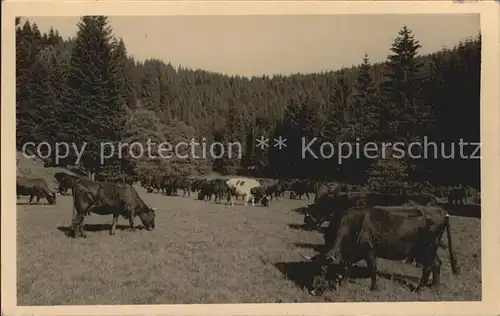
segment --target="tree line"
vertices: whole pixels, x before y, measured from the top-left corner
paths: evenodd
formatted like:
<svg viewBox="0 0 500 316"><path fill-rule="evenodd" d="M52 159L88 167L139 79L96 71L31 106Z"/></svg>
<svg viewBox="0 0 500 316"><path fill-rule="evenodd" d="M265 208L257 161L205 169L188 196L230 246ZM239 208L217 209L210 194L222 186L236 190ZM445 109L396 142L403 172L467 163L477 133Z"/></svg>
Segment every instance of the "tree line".
<svg viewBox="0 0 500 316"><path fill-rule="evenodd" d="M310 148L317 153L321 142L351 142L368 143L397 142L408 143L426 137L428 142L443 144L447 156L455 145L455 156L459 155L458 142L480 142L480 83L481 35L431 54L419 55L421 45L407 26L402 26L395 38L386 62L372 64L368 55L360 56L359 66L319 73L252 77L232 76L179 66L175 68L168 62L155 59L138 61L128 55L124 40L115 36L106 16L83 16L78 23L78 31L75 37L63 39L54 28L42 34L36 24L16 18L16 143L18 151L25 142L65 142L79 144L88 143L81 163L84 168L112 177L143 174L149 172L186 175L198 175L213 171L231 174L247 172L257 176L281 178L297 177L324 180L337 180L349 183L372 183L378 186L396 186L403 181L421 182L426 181L433 184L468 184L480 188L480 159L430 157L426 159L353 157L344 159L339 163L337 157L328 158L302 157L302 139L319 138ZM224 142L239 141L243 146L242 160L228 157L197 159L154 159L148 158L134 159L128 154L107 160L103 166L99 163L98 142L146 142L147 138L158 143L168 140L171 144L192 139ZM256 138L262 135L272 137L268 148L256 148ZM272 136L287 138L286 147L280 150L273 147ZM465 147L464 153L471 155L475 147ZM70 163L76 159L70 155L62 164Z"/></svg>

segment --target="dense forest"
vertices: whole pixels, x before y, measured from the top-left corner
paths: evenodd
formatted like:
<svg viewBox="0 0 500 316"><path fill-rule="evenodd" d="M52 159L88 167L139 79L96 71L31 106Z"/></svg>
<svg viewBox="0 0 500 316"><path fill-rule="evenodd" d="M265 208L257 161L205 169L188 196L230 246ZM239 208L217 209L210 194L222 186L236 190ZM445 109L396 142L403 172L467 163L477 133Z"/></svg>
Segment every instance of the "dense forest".
<svg viewBox="0 0 500 316"><path fill-rule="evenodd" d="M124 41L114 36L106 16L84 16L79 21L75 38L63 39L55 29L42 34L35 23L16 18L16 144L19 151L25 142L49 142L88 143L81 167L113 177L123 174L133 175L154 172L169 174L198 175L213 171L230 174L249 172L261 177L288 178L333 179L350 183L377 183L385 185L407 181L437 184L470 184L478 189L480 184L480 159L460 159L458 142L480 142L480 85L481 35L430 55L419 55L420 44L407 26L395 31L395 38L386 63L371 64L369 56L360 56L360 66L319 73L252 77L233 76L182 67L174 68L169 62L153 59L138 61L129 56ZM323 142L410 142L417 139L446 144L444 155L450 155L454 143L456 158L400 159L396 158L376 159L365 157L345 158L340 165L336 156L329 159L301 158L301 137L311 140L315 136ZM243 145L242 159L224 157L217 159L148 158L134 159L128 154L106 160L104 166L99 163L99 142L164 142L188 141L193 137L199 141L241 141ZM256 148L256 138L262 135L280 135L287 139L287 147L280 151L272 146L265 149ZM76 158L70 155L62 164L72 164ZM466 148L463 153L471 154L475 147Z"/></svg>

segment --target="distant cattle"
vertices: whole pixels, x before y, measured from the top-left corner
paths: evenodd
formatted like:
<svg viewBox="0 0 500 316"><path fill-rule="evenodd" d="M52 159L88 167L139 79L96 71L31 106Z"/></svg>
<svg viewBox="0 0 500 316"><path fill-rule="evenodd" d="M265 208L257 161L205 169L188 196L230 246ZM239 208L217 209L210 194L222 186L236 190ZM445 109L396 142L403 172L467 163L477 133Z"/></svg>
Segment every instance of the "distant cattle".
<svg viewBox="0 0 500 316"><path fill-rule="evenodd" d="M184 197L187 194L189 198L191 194L191 179L190 179L177 176L176 177L172 177L169 186L169 191L176 194L178 190L182 190L183 194Z"/></svg>
<svg viewBox="0 0 500 316"><path fill-rule="evenodd" d="M165 176L161 175L153 175L150 180L147 186L148 188L148 192L152 192L155 189L158 194L160 191L164 191L165 193Z"/></svg>
<svg viewBox="0 0 500 316"><path fill-rule="evenodd" d="M211 200L214 196L214 201L221 201L228 193L228 189L226 185L225 180L221 179L213 179L207 182L207 180L201 183L201 187L198 194L198 200Z"/></svg>
<svg viewBox="0 0 500 316"><path fill-rule="evenodd" d="M341 191L341 187L340 183L330 182L331 183L318 184L316 189L315 192L315 201L322 198L324 196L328 194L333 194L342 192Z"/></svg>
<svg viewBox="0 0 500 316"><path fill-rule="evenodd" d="M315 191L315 185L313 181L309 180L297 180L291 184L290 197L292 199L301 199L304 194L308 200L310 199L309 194L313 194Z"/></svg>
<svg viewBox="0 0 500 316"><path fill-rule="evenodd" d="M466 204L467 202L466 196L466 192L465 188L454 188L452 189L451 189L448 195L448 204Z"/></svg>
<svg viewBox="0 0 500 316"><path fill-rule="evenodd" d="M198 199L201 200L207 200L205 199L211 200L211 199L214 194L215 189L212 183L208 181L206 181L204 182L199 184L200 187L199 188Z"/></svg>
<svg viewBox="0 0 500 316"><path fill-rule="evenodd" d="M29 204L32 204L33 197L36 197L36 203L40 203L39 202L41 198L45 198L49 204L56 204L56 193L51 191L48 187L46 182L42 179L36 178L20 178L22 177L16 179L16 194L18 200L22 196L29 196Z"/></svg>
<svg viewBox="0 0 500 316"><path fill-rule="evenodd" d="M85 216L91 213L102 215L113 215L113 221L109 234L114 235L119 215L129 220L130 230L135 231L134 220L135 216L139 216L144 226L147 230L151 230L155 228L155 211L146 204L131 185L105 182L95 182L88 180L80 180L75 183L73 191L73 220L72 224L73 236L76 237L78 232L82 237L87 237L84 231L83 224Z"/></svg>
<svg viewBox="0 0 500 316"><path fill-rule="evenodd" d="M284 190L282 185L279 180L267 179L261 179L263 180L258 180L264 193L264 194L268 196L270 200L274 197L277 201L278 200L278 196L280 196Z"/></svg>
<svg viewBox="0 0 500 316"><path fill-rule="evenodd" d="M205 179L194 179L191 181L190 188L192 192L196 192L200 191L202 186L206 181Z"/></svg>
<svg viewBox="0 0 500 316"><path fill-rule="evenodd" d="M228 188L228 203L230 202L234 206L233 196L242 196L244 200L245 207L250 200L253 207L255 204L255 200L259 199L262 205L267 205L269 198L265 194L262 189L259 182L255 179L243 178L235 178L225 181Z"/></svg>
<svg viewBox="0 0 500 316"><path fill-rule="evenodd" d="M350 269L352 265L361 260L365 260L371 276L371 290L377 289L377 265L376 258L382 258L392 260L416 261L422 265L422 274L418 285L414 291L418 291L427 284L430 274L432 273L432 285L437 286L440 282L440 275L441 261L437 253L437 249L441 243L442 236L446 230L448 241L448 248L452 271L455 275L459 273L458 265L452 249L452 243L449 216L447 212L439 208L430 206L396 207L376 207L360 207L339 213L330 223L324 234L325 246L317 255L311 258L304 257L315 262L315 274L312 281L310 293L314 295L321 294L332 286L331 282L327 279L330 263L339 262L344 269L335 278L335 288L345 276L349 277Z"/></svg>

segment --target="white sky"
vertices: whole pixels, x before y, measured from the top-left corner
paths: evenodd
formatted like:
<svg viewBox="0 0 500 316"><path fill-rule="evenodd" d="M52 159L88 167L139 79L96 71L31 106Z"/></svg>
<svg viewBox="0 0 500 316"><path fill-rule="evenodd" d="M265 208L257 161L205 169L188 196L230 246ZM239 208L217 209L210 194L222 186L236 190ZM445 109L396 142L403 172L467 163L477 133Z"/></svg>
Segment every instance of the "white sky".
<svg viewBox="0 0 500 316"><path fill-rule="evenodd" d="M406 23L422 46L420 52L424 54L439 50L444 46L451 47L460 41L479 34L480 23L479 14L462 14L390 15L363 15L239 16L127 16L110 16L109 21L115 35L123 38L129 53L139 60L150 58L157 58L176 66L181 65L186 67L244 76L318 72L324 70L335 70L342 67L360 63L364 53L368 53L372 62L384 61L389 53L389 49L400 28ZM76 23L80 17L26 17L31 21L37 23L41 31L47 31L52 25L65 38L76 35Z"/></svg>

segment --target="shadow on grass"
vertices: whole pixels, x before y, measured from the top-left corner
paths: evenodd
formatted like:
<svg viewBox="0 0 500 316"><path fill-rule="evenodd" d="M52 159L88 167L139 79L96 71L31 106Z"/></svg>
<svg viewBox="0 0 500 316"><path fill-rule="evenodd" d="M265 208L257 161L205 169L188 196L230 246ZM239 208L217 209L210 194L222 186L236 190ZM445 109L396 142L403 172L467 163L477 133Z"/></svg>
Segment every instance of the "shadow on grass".
<svg viewBox="0 0 500 316"><path fill-rule="evenodd" d="M85 232L91 232L110 231L111 229L111 224L84 224L84 228ZM71 237L73 237L73 231L71 227L63 226L59 226L58 229L63 232L66 236ZM116 229L119 230L124 231L128 230L130 226L128 225L116 225ZM136 230L140 230L144 229L144 227L139 225L135 227Z"/></svg>
<svg viewBox="0 0 500 316"><path fill-rule="evenodd" d="M309 231L313 230L309 228L304 224L301 224L292 223L288 224L289 228L297 230L301 230Z"/></svg>
<svg viewBox="0 0 500 316"><path fill-rule="evenodd" d="M321 244L303 243L294 243L295 246L300 248L311 249L317 252L319 252L324 246Z"/></svg>
<svg viewBox="0 0 500 316"><path fill-rule="evenodd" d="M312 280L314 267L312 262L277 262L272 265L279 270L286 278L294 282L301 289L305 288L309 288Z"/></svg>
<svg viewBox="0 0 500 316"><path fill-rule="evenodd" d="M31 205L36 206L36 205L40 206L41 205L45 205L50 206L55 205L57 204L50 204L47 202L40 201L39 203L33 202L31 204L28 202L16 202L16 205L22 205L20 206Z"/></svg>
<svg viewBox="0 0 500 316"><path fill-rule="evenodd" d="M308 227L304 224L300 224L292 223L287 225L289 226L289 228L297 230L312 231L316 231L320 233L323 233L326 227L320 226L313 228Z"/></svg>
<svg viewBox="0 0 500 316"><path fill-rule="evenodd" d="M278 262L273 264L286 278L294 282L301 289L310 287L312 281L314 270L314 262ZM377 271L377 276L395 282L412 291L414 290L420 278L418 277L402 275L397 273L392 274L390 273ZM369 278L370 276L369 270L364 266L352 266L350 278L354 283L358 279L362 279ZM341 267L336 264L332 264L328 273L331 276L341 271Z"/></svg>
<svg viewBox="0 0 500 316"><path fill-rule="evenodd" d="M299 213L297 214L305 215L305 214L309 209L309 207L305 206L303 207L301 207L290 210L293 212Z"/></svg>

